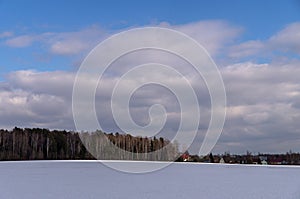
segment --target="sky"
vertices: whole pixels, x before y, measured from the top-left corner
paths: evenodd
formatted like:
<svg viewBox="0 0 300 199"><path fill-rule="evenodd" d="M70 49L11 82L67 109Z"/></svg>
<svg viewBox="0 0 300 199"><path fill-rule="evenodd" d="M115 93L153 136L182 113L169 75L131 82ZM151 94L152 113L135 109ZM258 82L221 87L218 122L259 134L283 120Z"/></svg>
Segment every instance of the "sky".
<svg viewBox="0 0 300 199"><path fill-rule="evenodd" d="M209 53L217 65L223 78L227 96L227 115L223 132L213 152L245 153L245 151L274 153L292 151L300 151L300 67L300 0L282 1L237 1L233 0L191 1L168 0L162 1L62 1L14 1L0 0L0 93L0 128L27 127L36 127L73 130L75 128L72 113L72 90L76 72L83 60L98 43L116 33L133 28L152 26L169 28L183 32L201 44ZM115 82L121 74L132 66L154 60L171 65L175 64L189 77L194 73L185 64L170 55L151 51L134 53L114 64L108 73L113 74L104 79L97 91L96 103L98 118L107 132L120 131L112 117L108 100ZM148 108L159 101L171 114L179 111L177 100L167 89L153 85L142 87L133 96L131 102L133 120L138 124L145 125L149 122ZM199 99L202 118L197 136L191 148L192 152L197 151L206 132L210 116L210 103L209 94L201 77L190 79ZM178 127L179 118L176 114L170 115L161 135L171 138Z"/></svg>

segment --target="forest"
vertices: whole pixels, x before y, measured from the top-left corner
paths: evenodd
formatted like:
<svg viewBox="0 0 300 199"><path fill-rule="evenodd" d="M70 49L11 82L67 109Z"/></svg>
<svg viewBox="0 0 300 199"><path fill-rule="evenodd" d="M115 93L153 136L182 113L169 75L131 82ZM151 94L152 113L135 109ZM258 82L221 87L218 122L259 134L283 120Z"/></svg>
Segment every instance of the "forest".
<svg viewBox="0 0 300 199"><path fill-rule="evenodd" d="M135 137L128 134L111 133L109 134L99 131L89 133L87 132L76 132L61 130L63 131L37 128L24 128L24 129L15 127L13 130L0 130L0 160L71 160L79 159L84 160L94 159L113 160L145 160L168 161L172 161L179 157L178 144L174 144L163 138L159 138Z"/></svg>
<svg viewBox="0 0 300 199"><path fill-rule="evenodd" d="M129 134L113 133L105 133L101 131L89 132L77 132L61 130L53 130L37 128L18 128L16 127L12 130L0 130L0 161L17 160L92 160L96 159L101 160L135 160L158 161L178 161L219 163L240 164L262 164L263 161L268 164L300 165L300 154L291 151L284 154L265 154L259 153L254 155L250 152L244 155L236 155L228 153L215 155L211 153L205 156L201 157L197 155L190 155L188 151L183 153L179 151L178 143L170 141L161 137L160 138L152 137L136 137Z"/></svg>

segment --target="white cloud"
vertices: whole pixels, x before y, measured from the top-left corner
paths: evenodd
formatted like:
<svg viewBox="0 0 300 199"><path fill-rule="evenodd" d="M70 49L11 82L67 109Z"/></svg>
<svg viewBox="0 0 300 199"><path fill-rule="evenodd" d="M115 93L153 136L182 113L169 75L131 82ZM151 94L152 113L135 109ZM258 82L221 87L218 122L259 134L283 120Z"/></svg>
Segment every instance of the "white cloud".
<svg viewBox="0 0 300 199"><path fill-rule="evenodd" d="M7 46L19 48L31 46L35 42L41 43L41 46L46 46L46 51L50 52L54 54L63 55L70 55L82 53L89 50L101 41L107 34L104 30L96 26L92 26L78 31L70 32L47 32L39 34L29 35L22 35L11 38L5 41Z"/></svg>
<svg viewBox="0 0 300 199"><path fill-rule="evenodd" d="M6 44L11 47L15 47L18 48L30 46L34 41L35 40L34 36L28 35L21 35L23 36L18 36L14 38L12 38L6 41Z"/></svg>
<svg viewBox="0 0 300 199"><path fill-rule="evenodd" d="M296 23L290 24L269 39L270 47L274 49L275 50L280 50L288 52L300 53L300 22Z"/></svg>
<svg viewBox="0 0 300 199"><path fill-rule="evenodd" d="M13 32L6 31L1 33L0 34L0 38L5 38L13 36Z"/></svg>
<svg viewBox="0 0 300 199"><path fill-rule="evenodd" d="M229 53L228 53L230 57L237 57L237 58L241 57L245 57L253 55L259 53L263 51L265 47L264 43L262 41L252 40L253 41L249 41L239 44L240 45L235 45L231 47Z"/></svg>
<svg viewBox="0 0 300 199"><path fill-rule="evenodd" d="M244 151L248 150L258 152L262 151L269 152L283 152L274 144L269 146L270 143L290 142L299 135L300 124L296 122L300 115L298 106L300 98L300 81L298 77L300 73L299 66L299 62L293 62L280 65L275 63L269 64L256 64L249 62L232 65L224 68L221 71L223 76L227 92L228 101L227 120L220 143L224 143L223 148L227 143L236 143L236 145L229 147L228 145L228 150L235 151L235 150ZM286 150L300 150L296 145L286 145Z"/></svg>
<svg viewBox="0 0 300 199"><path fill-rule="evenodd" d="M9 87L0 88L0 96L1 110L0 108L1 127L9 127L11 128L15 126L31 127L60 128L62 129L67 128L72 129L73 127L72 123L70 122L71 118L70 100L66 99L70 88L68 88L63 92L59 92L59 88L54 94L51 89L46 89L56 85L54 85L55 81L50 79L48 83L52 82L53 85L44 85L43 91L39 91L39 89L43 83L42 78L47 78L48 73L45 74L41 73L35 73L29 70L27 75L21 76L21 74L26 74L25 71L19 71L17 75L13 73L9 81ZM19 86L18 81L24 82L28 83L21 87ZM28 74L35 75L30 79L28 79ZM37 82L36 86L32 85Z"/></svg>
<svg viewBox="0 0 300 199"><path fill-rule="evenodd" d="M35 42L38 42L46 46L48 51L54 54L65 55L72 55L84 52L90 50L105 38L109 36L108 31L100 28L97 26L92 26L81 30L72 32L48 32L32 35L20 35L6 40L6 44L11 47L27 47L31 45ZM181 25L173 25L166 23L161 23L157 26L171 28L183 32L196 40L207 49L210 54L214 55L221 50L226 45L231 43L240 34L242 29L239 27L234 26L224 21L216 20L210 20L206 21L203 21Z"/></svg>
<svg viewBox="0 0 300 199"><path fill-rule="evenodd" d="M72 91L74 77L73 73L63 71L45 72L38 72L29 70L25 71L18 71L11 73L7 76L10 86L14 89L28 90L34 93L46 93L51 95L55 95L62 96L66 97L71 95Z"/></svg>
<svg viewBox="0 0 300 199"><path fill-rule="evenodd" d="M291 141L299 136L300 130L300 75L299 61L292 61L287 59L280 62L274 60L270 63L258 64L250 61L233 64L220 68L226 88L228 105L227 120L221 139L216 148L221 152L229 150L233 152L258 151L275 152L285 150L300 150L299 145ZM44 72L26 70L9 73L5 82L0 84L0 127L21 126L36 126L50 128L74 128L71 111L72 91L75 73L66 71ZM289 25L265 41L253 40L235 45L231 44L241 32L241 28L233 26L225 22L219 21L206 21L178 26L173 26L169 24L160 24L160 26L174 28L187 34L199 41L214 57L223 52L234 58L246 57L264 53L265 50L278 50L282 52L299 52L298 41L299 23ZM200 145L210 119L210 101L208 92L202 79L195 76L195 71L183 61L171 55L159 52L146 51L132 53L126 57L121 58L111 65L96 92L96 104L99 119L107 131L119 131L112 117L110 106L110 96L114 86L120 76L126 72L133 66L150 62L156 62L173 66L190 80L196 91L200 103L201 117L199 133L196 143ZM180 108L174 96L167 90L154 85L144 87L135 92L130 102L132 116L137 124L146 125L149 121L148 111L152 104L160 103L165 106L169 116L163 134L172 137L178 128L180 117ZM107 36L106 32L96 27L75 32L61 33L45 33L22 40L15 37L12 43L17 47L29 45L33 42L40 42L46 45L49 52L54 54L67 55L80 53L91 48L97 40ZM166 74L160 74L155 78L168 80L175 85L180 85L179 79L172 79ZM84 80L87 87L96 82L87 75ZM280 142L289 143L279 147L275 144ZM130 84L136 85L137 81L133 80ZM233 46L226 52L227 45Z"/></svg>
<svg viewBox="0 0 300 199"><path fill-rule="evenodd" d="M75 54L87 48L87 45L84 43L76 41L66 41L62 42L56 42L52 45L51 46L50 51L56 54L61 54L66 55L71 54Z"/></svg>
<svg viewBox="0 0 300 199"><path fill-rule="evenodd" d="M94 26L75 32L72 32L58 33L54 35L53 36L48 43L50 51L51 52L55 54L65 55L69 55L81 53L87 51L85 50L90 50L95 46L102 40L107 36L107 34L104 30Z"/></svg>
<svg viewBox="0 0 300 199"><path fill-rule="evenodd" d="M206 20L208 21L203 21L192 23L181 25L171 25L167 23L161 23L160 26L174 29L184 33L194 39L202 45L211 55L215 55L221 51L225 46L232 43L242 32L242 28L233 25L225 21L219 20Z"/></svg>
<svg viewBox="0 0 300 199"><path fill-rule="evenodd" d="M299 63L288 63L284 65L268 64L261 65L248 62L232 65L222 68L221 72L223 76L227 92L228 102L227 119L223 134L217 148L222 152L229 148L230 151L243 152L247 150L264 152L265 145L257 146L257 139L261 143L278 142L282 141L287 142L299 135L300 124L299 123L300 115L299 111L300 97ZM71 111L71 97L74 78L75 73L61 71L51 72L17 71L9 75L6 83L9 87L2 85L0 91L0 106L6 108L0 108L1 127L14 126L38 126L50 128L74 128ZM162 135L172 138L178 127L180 119L180 109L174 95L163 88L151 85L142 88L135 93L130 103L132 117L138 124L145 125L149 122L148 112L151 105L159 103L166 107L169 116ZM103 79L96 93L96 104L99 119L104 128L108 131L119 131L114 122L110 108L110 96L116 80L116 76L108 77ZM201 114L199 134L196 143L200 145L210 118L208 97L202 98L207 95L202 85L192 80L199 97ZM298 145L292 145L285 149L300 150ZM86 77L86 86L96 82ZM268 146L268 150L275 151L279 149L275 146ZM155 78L171 78L164 74L160 74ZM169 80L176 85L181 81L178 79Z"/></svg>
<svg viewBox="0 0 300 199"><path fill-rule="evenodd" d="M252 56L261 57L269 57L274 52L276 57L279 52L289 53L293 53L300 54L300 22L288 24L285 28L279 31L275 34L270 36L267 40L254 40L246 41L242 43L231 46L227 56L235 58L240 58Z"/></svg>

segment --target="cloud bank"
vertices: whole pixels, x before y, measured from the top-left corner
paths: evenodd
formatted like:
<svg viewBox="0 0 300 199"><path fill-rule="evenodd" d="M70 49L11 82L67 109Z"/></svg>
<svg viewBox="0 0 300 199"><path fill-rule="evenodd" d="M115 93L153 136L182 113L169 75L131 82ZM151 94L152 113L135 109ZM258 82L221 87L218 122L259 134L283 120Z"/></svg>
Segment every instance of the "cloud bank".
<svg viewBox="0 0 300 199"><path fill-rule="evenodd" d="M300 139L300 78L300 61L295 55L300 54L300 23L289 24L266 40L251 40L240 43L237 38L241 36L243 29L222 21L202 21L197 23L175 26L163 22L158 26L173 28L187 34L199 42L215 57L229 58L224 63L220 61L220 71L224 80L227 96L227 116L223 133L213 152L222 152L226 151L243 153L247 150L255 152L284 152L290 150L300 151L299 143ZM0 83L0 128L11 128L15 126L26 127L41 127L57 129L75 129L72 117L72 92L75 72L67 71L44 72L31 70L23 70L7 74L5 81ZM110 67L105 77L101 80L96 93L96 101L97 115L105 130L115 132L120 130L113 120L110 108L111 93L115 84L123 73L129 70L131 66L154 61L172 66L184 74L189 80L195 89L200 104L201 118L198 136L192 148L196 150L200 146L210 120L210 101L209 94L201 77L195 76L193 69L185 62L163 52L146 51L133 53L120 59ZM5 44L14 48L25 48L36 42L46 45L46 52L61 55L74 55L90 49L96 41L100 41L108 35L106 31L93 27L76 32L60 33L45 33L37 35L22 35L14 37L8 37ZM130 103L132 119L138 124L145 125L149 122L148 110L154 104L161 104L165 107L168 117L165 126L161 135L172 138L178 127L180 119L180 108L175 96L167 89L157 85L147 85L137 90L132 97ZM175 85L180 85L180 79L170 79L167 74L159 74L161 78L169 79ZM86 87L97 81L86 76ZM267 60L263 62L254 61L257 56Z"/></svg>

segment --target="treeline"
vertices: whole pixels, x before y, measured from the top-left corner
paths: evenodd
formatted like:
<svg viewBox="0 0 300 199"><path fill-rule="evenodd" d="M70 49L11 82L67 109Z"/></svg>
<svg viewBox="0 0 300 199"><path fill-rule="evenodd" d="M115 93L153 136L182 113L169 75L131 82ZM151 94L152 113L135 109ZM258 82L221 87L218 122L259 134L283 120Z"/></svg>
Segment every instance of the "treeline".
<svg viewBox="0 0 300 199"><path fill-rule="evenodd" d="M191 155L187 152L186 152L180 156L177 161L199 162L210 163L218 163L239 164L259 164L280 165L300 165L300 153L298 153L290 151L285 154L265 154L261 153L255 154L255 155L248 151L247 152L246 154L234 155L236 154L231 154L227 152L224 154L216 154L214 155L211 153L205 156Z"/></svg>
<svg viewBox="0 0 300 199"><path fill-rule="evenodd" d="M98 131L90 133L84 132L81 133L68 131L61 131L55 130L51 131L47 129L33 128L32 129L28 128L22 129L17 127L10 131L6 130L0 130L0 160L73 160L80 159L84 160L91 159L116 160L145 160L168 161L175 160L179 155L178 146L163 138L159 138L135 137L128 134L111 133L109 134Z"/></svg>

